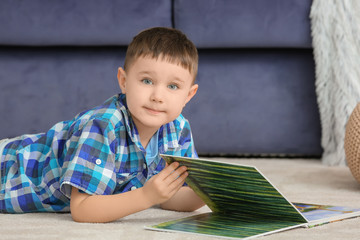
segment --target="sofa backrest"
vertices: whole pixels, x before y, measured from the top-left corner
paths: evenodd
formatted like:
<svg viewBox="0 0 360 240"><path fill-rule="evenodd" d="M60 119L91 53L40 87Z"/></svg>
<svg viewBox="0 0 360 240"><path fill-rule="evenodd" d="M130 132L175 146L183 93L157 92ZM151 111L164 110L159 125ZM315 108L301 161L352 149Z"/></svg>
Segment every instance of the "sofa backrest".
<svg viewBox="0 0 360 240"><path fill-rule="evenodd" d="M170 0L138 0L134 1L122 0L63 0L59 1L39 0L24 1L20 0L2 0L0 3L0 45L46 46L62 46L66 45L75 46L126 46L138 32L146 28L158 26L172 27L172 4Z"/></svg>
<svg viewBox="0 0 360 240"><path fill-rule="evenodd" d="M174 0L174 23L175 27L183 31L192 40L198 48L271 48L275 47L282 48L311 48L310 21L309 16L312 0L216 0Z"/></svg>
<svg viewBox="0 0 360 240"><path fill-rule="evenodd" d="M311 48L311 42L309 14L312 0L180 0L138 0L134 1L122 0L67 0L56 1L40 0L23 1L18 0L2 0L0 4L0 45L49 46L75 46L126 46L139 31L154 26L174 27L183 31L195 44L199 48L270 48L274 47Z"/></svg>

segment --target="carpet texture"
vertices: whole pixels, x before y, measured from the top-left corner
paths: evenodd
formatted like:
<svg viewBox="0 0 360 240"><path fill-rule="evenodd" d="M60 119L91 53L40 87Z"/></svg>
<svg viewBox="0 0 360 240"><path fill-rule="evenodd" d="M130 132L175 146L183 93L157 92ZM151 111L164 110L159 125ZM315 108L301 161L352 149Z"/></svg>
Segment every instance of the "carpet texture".
<svg viewBox="0 0 360 240"><path fill-rule="evenodd" d="M111 223L99 224L77 223L73 221L70 214L39 213L25 214L0 214L0 239L4 240L11 239L30 239L34 240L53 239L81 240L104 239L112 239L167 240L171 239L182 240L209 240L218 238L181 233L169 233L146 230L142 227L203 212L210 211L206 206L193 213L184 213L167 211L154 207ZM352 176L349 170L346 166L329 167L321 164L321 160L297 159L235 159L215 158L225 162L246 164L255 166L291 201L320 204L360 207L360 186ZM354 218L313 228L299 228L258 238L271 240L294 239L359 239L360 218Z"/></svg>

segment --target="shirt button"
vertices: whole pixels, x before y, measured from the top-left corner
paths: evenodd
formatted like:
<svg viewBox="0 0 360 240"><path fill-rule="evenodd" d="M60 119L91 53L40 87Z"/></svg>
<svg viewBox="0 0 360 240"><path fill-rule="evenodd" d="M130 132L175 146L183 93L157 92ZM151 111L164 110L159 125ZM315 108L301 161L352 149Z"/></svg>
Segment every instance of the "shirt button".
<svg viewBox="0 0 360 240"><path fill-rule="evenodd" d="M100 165L102 161L99 159L97 159L96 162L97 165Z"/></svg>
<svg viewBox="0 0 360 240"><path fill-rule="evenodd" d="M130 188L132 189L130 190L134 190L138 189L134 186Z"/></svg>

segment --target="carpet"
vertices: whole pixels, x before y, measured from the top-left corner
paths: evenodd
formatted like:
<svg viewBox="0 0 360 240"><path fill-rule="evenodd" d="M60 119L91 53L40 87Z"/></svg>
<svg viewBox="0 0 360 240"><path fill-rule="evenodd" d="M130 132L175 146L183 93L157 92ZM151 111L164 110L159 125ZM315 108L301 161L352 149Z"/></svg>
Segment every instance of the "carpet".
<svg viewBox="0 0 360 240"><path fill-rule="evenodd" d="M171 239L182 240L209 240L218 238L181 233L171 233L146 230L142 227L209 211L206 206L192 213L167 211L154 207L111 223L101 224L77 223L73 221L70 214L39 213L23 214L0 214L0 239L4 240L13 239L27 239L31 240L58 239L76 240L111 239L167 240ZM319 159L251 159L215 158L224 162L237 163L256 166L290 201L355 207L360 207L360 186L352 176L347 166L337 166L331 167L323 165ZM294 239L359 239L360 218L353 218L312 228L299 228L258 238L271 240Z"/></svg>

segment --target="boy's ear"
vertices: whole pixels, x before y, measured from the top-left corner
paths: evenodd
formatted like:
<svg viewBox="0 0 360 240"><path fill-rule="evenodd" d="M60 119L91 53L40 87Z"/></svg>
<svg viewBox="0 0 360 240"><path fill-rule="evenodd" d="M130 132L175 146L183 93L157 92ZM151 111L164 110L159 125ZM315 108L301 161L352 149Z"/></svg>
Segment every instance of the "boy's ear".
<svg viewBox="0 0 360 240"><path fill-rule="evenodd" d="M198 88L198 84L194 84L190 89L188 95L188 96L185 102L185 105L191 100L194 95L195 97L195 95L197 92Z"/></svg>
<svg viewBox="0 0 360 240"><path fill-rule="evenodd" d="M126 73L120 66L118 69L117 79L118 77L118 83L122 93L125 94L126 92Z"/></svg>

